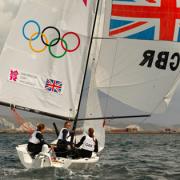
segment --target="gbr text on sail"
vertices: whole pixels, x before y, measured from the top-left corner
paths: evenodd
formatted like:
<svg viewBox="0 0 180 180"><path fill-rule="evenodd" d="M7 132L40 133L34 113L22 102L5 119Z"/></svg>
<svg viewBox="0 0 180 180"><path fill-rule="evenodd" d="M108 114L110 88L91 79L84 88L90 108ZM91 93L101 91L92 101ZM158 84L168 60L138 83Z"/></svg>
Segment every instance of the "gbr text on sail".
<svg viewBox="0 0 180 180"><path fill-rule="evenodd" d="M176 71L179 66L180 60L180 53L178 52L174 52L174 53L167 51L163 51L157 52L154 50L146 50L143 54L143 59L140 63L139 65L142 66L147 66L148 68L152 68L150 67L154 66L159 69L163 70L170 69L172 71Z"/></svg>

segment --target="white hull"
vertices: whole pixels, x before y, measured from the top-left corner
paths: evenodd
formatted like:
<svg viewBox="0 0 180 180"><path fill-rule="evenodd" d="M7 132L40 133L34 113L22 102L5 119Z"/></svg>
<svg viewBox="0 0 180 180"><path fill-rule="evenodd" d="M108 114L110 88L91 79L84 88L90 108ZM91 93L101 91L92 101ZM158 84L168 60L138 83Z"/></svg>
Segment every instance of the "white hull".
<svg viewBox="0 0 180 180"><path fill-rule="evenodd" d="M99 157L98 156L94 154L91 158L70 159L61 157L56 159L56 161L52 160L51 157L50 153L46 153L42 152L37 155L35 159L32 159L28 152L27 151L27 144L22 144L24 145L18 145L16 148L19 158L23 166L28 169L35 168L51 167L62 168L68 168L72 169L76 168L80 169L83 168L87 168L95 165L95 164L99 159Z"/></svg>

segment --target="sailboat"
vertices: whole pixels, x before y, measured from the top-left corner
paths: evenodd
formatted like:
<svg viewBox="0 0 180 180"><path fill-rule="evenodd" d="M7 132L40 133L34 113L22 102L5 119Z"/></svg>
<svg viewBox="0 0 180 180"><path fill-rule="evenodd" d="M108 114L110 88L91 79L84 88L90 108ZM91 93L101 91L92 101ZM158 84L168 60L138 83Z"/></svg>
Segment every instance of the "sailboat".
<svg viewBox="0 0 180 180"><path fill-rule="evenodd" d="M70 120L74 122L73 130L76 130L77 122L83 120L85 133L89 127L93 127L99 143L99 152L104 149L105 140L104 119L148 118L151 114L164 112L168 105L179 82L179 69L178 71L180 57L179 52L179 28L177 8L180 4L168 1L132 0L96 0L92 1L84 0L53 0L53 4L51 0L27 0L22 2L21 6L7 39L0 57L0 104L7 106L13 105L16 109L26 110L33 113L37 113L57 118L61 120ZM41 153L34 161L27 152L26 145L20 145L16 148L22 164L27 168L37 168L50 166L67 168L93 165L100 159L95 153L91 158L79 159L75 160L66 158L60 158L57 162L53 162L49 153ZM162 27L164 20L166 16L166 28ZM173 12L176 16L171 16Z"/></svg>
<svg viewBox="0 0 180 180"><path fill-rule="evenodd" d="M18 13L8 37L1 55L2 59L6 56L6 50L11 51L14 61L11 66L7 61L8 83L11 86L16 86L13 91L18 95L10 98L8 91L6 95L8 99L2 97L1 104L8 106L13 105L16 109L20 109L45 115L63 120L67 120L74 121L73 131L76 129L77 120L80 120L79 115L82 96L89 57L91 52L92 40L95 28L99 4L99 0L92 3L85 1L55 0L57 1L43 0L26 0L22 2ZM66 167L80 166L84 167L96 163L100 158L95 154L90 158L83 158L75 160L63 158L59 158L54 161L51 158L51 152L41 153L33 160L27 150L27 145L23 144L16 147L19 158L25 168L37 168L50 166L57 167ZM103 120L98 122L100 128L95 132L98 139L98 130L102 131L99 142L99 149L102 150L104 146L104 130ZM92 125L93 129L98 128L98 126ZM84 126L84 131L89 127ZM78 22L81 20L82 22L79 26ZM20 59L25 61L19 62ZM17 48L17 43L19 44Z"/></svg>

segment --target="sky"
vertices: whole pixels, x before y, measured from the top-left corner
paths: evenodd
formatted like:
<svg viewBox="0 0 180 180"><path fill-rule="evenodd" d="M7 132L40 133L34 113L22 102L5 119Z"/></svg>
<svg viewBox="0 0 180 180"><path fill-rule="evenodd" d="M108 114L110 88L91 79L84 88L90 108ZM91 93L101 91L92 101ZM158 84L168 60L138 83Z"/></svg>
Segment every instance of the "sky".
<svg viewBox="0 0 180 180"><path fill-rule="evenodd" d="M18 11L18 9L22 0L0 0L0 54L2 50L2 49L8 35L8 33L15 17ZM174 96L172 100L169 105L169 107L165 113L158 115L154 115L150 118L149 118L144 122L152 123L156 123L161 125L165 125L180 124L180 87L179 85ZM0 106L0 115L5 115L6 117L9 113L9 110L6 108ZM29 113L24 113L25 116L31 116ZM34 113L32 116L35 116Z"/></svg>

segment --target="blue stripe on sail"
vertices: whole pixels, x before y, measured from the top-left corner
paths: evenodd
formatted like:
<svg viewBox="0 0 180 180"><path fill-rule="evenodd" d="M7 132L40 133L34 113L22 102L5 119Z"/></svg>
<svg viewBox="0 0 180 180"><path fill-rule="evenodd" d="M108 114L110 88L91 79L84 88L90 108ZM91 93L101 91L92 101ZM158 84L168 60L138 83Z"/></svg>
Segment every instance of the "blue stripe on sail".
<svg viewBox="0 0 180 180"><path fill-rule="evenodd" d="M180 27L179 29L177 42L180 42Z"/></svg>
<svg viewBox="0 0 180 180"><path fill-rule="evenodd" d="M149 28L145 30L140 32L126 37L127 38L131 39L135 39L150 40L154 40L155 28L156 27L153 27Z"/></svg>
<svg viewBox="0 0 180 180"><path fill-rule="evenodd" d="M116 1L125 2L136 2L136 0L113 0L111 1L115 1L118 2Z"/></svg>
<svg viewBox="0 0 180 180"><path fill-rule="evenodd" d="M110 29L111 29L117 28L131 23L134 21L122 20L111 19L110 24Z"/></svg>

